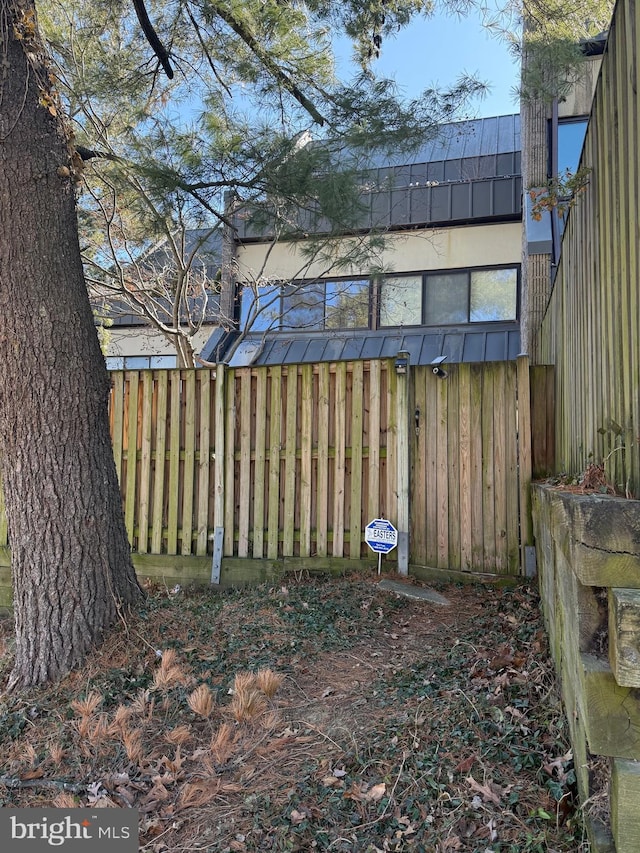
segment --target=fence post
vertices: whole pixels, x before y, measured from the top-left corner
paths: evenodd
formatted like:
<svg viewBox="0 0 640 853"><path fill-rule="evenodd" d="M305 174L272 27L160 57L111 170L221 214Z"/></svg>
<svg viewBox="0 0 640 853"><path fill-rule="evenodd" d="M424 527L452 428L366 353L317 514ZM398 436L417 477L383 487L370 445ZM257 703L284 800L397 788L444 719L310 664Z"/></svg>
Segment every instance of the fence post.
<svg viewBox="0 0 640 853"><path fill-rule="evenodd" d="M397 557L399 574L407 576L409 559L409 530L410 508L409 477L410 463L409 454L410 450L409 431L409 400L410 360L408 352L399 352L394 366L398 377L397 388L397 508L398 548Z"/></svg>
<svg viewBox="0 0 640 853"><path fill-rule="evenodd" d="M214 544L212 564L212 583L220 584L221 565L223 550L225 506L225 390L227 379L227 372L222 364L218 364L216 368L214 398L214 480L213 489L214 511Z"/></svg>
<svg viewBox="0 0 640 853"><path fill-rule="evenodd" d="M520 354L517 359L517 390L518 412L518 458L520 518L521 556L520 562L521 574L526 575L526 547L533 543L533 535L531 511L531 490L532 468L531 439L531 413L530 372L529 356Z"/></svg>

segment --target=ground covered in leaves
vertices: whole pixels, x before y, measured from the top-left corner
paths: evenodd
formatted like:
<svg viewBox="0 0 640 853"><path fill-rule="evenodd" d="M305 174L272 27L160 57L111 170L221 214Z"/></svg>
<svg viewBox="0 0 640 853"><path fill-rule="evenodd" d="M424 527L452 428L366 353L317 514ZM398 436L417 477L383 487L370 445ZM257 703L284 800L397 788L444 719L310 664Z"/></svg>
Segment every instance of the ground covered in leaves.
<svg viewBox="0 0 640 853"><path fill-rule="evenodd" d="M403 851L499 853L588 850L574 799L574 778L567 732L533 588L437 587L450 607L409 599L379 589L374 578L330 580L288 579L282 585L222 593L152 590L144 607L127 628L119 626L86 666L55 687L0 698L0 806L134 807L139 811L141 851ZM6 621L0 676L5 683L11 663L10 622Z"/></svg>

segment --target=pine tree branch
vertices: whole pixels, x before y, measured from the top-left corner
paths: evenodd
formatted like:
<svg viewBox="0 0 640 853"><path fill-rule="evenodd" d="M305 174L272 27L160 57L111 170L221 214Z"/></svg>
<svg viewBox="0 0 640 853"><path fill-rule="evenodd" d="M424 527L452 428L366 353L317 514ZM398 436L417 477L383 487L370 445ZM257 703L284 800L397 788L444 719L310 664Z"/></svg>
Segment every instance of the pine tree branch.
<svg viewBox="0 0 640 853"><path fill-rule="evenodd" d="M217 13L245 43L264 67L292 96L320 126L324 125L326 120L318 110L310 99L306 97L297 85L278 65L269 54L260 44L247 25L232 14L231 10L216 2L211 4Z"/></svg>
<svg viewBox="0 0 640 853"><path fill-rule="evenodd" d="M170 63L169 54L163 45L151 23L146 10L143 0L132 0L133 5L139 22L144 34L163 68L168 78L173 79L174 73Z"/></svg>

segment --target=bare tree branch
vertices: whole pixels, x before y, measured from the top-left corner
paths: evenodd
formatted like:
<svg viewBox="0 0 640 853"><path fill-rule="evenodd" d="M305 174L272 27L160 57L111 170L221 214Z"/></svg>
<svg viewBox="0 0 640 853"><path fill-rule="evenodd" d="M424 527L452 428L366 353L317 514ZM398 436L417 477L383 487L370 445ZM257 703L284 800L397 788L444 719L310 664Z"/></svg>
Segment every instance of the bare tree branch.
<svg viewBox="0 0 640 853"><path fill-rule="evenodd" d="M135 11L144 34L163 68L168 78L173 79L174 73L170 63L169 54L165 47L164 47L150 21L143 0L132 0Z"/></svg>

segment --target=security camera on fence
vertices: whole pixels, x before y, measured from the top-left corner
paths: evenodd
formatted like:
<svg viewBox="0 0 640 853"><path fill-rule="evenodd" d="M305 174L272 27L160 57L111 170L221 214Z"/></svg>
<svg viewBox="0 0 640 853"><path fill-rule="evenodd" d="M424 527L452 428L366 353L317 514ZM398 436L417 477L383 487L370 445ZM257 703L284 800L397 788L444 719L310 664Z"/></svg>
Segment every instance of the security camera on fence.
<svg viewBox="0 0 640 853"><path fill-rule="evenodd" d="M431 362L433 374L439 378L443 379L447 377L447 372L441 367L442 363L446 360L447 356L443 355L436 358Z"/></svg>

